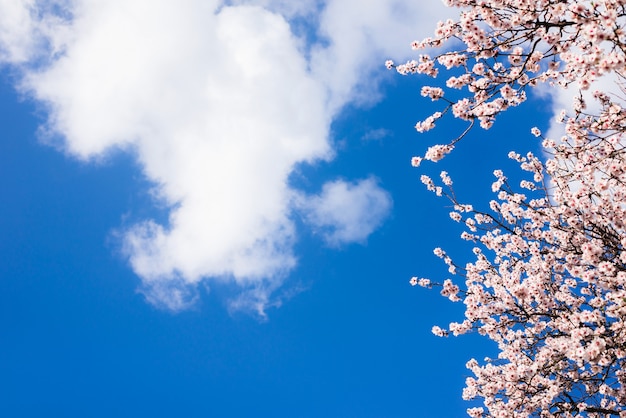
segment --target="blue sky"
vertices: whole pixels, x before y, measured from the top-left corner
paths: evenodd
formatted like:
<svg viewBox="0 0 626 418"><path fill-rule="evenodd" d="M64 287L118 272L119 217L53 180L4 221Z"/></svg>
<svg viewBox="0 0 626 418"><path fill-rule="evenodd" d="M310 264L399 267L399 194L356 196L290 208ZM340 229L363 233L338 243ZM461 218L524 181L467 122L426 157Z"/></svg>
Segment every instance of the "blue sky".
<svg viewBox="0 0 626 418"><path fill-rule="evenodd" d="M520 153L538 148L527 119L544 129L550 113L547 103L536 100L520 112L508 114L488 132L475 130L444 162L412 169L409 158L453 137L464 127L453 121L428 134L418 135L412 126L434 108L418 92L425 78L400 76L384 69L384 60L410 58L410 41L425 36L445 12L438 1L418 6L408 1L329 2L235 1L225 5L210 0L158 1L0 2L1 111L0 240L0 415L10 417L278 417L462 417L469 404L461 400L466 360L494 354L491 344L475 336L443 339L432 336L429 328L462 318L462 309L431 291L409 287L411 275L442 280L449 274L431 250L439 245L464 262L471 250L458 239L461 229L449 219L445 201L425 191L418 177L445 169L451 173L459 195L478 206L489 202L493 168L505 168L517 175L505 156L512 148Z"/></svg>

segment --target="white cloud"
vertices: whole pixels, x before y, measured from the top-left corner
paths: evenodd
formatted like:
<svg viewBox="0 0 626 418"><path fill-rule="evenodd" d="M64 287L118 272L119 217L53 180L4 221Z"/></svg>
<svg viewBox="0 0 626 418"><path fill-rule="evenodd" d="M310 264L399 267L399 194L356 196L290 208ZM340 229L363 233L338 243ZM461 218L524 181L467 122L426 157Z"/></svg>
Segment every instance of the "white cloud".
<svg viewBox="0 0 626 418"><path fill-rule="evenodd" d="M370 103L378 100L378 79L380 72L375 70L383 68L385 60L391 58L399 60L410 56L414 58L410 47L411 41L432 35L437 21L453 13L438 0L426 1L391 0L334 0L328 2L320 19L319 34L327 40L327 44L321 44L314 48L311 61L312 70L316 77L324 82L330 92L329 109L336 110L348 102Z"/></svg>
<svg viewBox="0 0 626 418"><path fill-rule="evenodd" d="M565 129L565 124L556 122L556 118L562 110L568 111L568 116L573 116L572 110L575 97L580 96L581 92L575 84L567 88L551 87L547 85L541 85L538 91L541 96L547 97L551 100L552 112L554 116L550 121L549 129L545 134L545 136L554 140L559 141L566 134ZM598 114L601 109L600 104L597 100L593 98L593 92L597 90L612 93L612 99L619 103L623 102L619 95L621 79L616 75L611 73L603 75L591 84L590 88L582 92L582 96L585 102L586 106L585 112L591 114Z"/></svg>
<svg viewBox="0 0 626 418"><path fill-rule="evenodd" d="M311 224L316 231L321 233L327 243L332 246L338 246L353 242L364 243L370 234L380 226L391 211L392 205L392 200L389 194L379 186L373 177L353 183L349 183L341 180L330 182L325 184L320 195L307 198L301 204L307 222Z"/></svg>
<svg viewBox="0 0 626 418"><path fill-rule="evenodd" d="M296 1L292 0L227 0L225 3L231 6L248 5L258 6L272 12L283 16L288 19L299 17L312 17L321 7L321 2L318 0L300 0Z"/></svg>
<svg viewBox="0 0 626 418"><path fill-rule="evenodd" d="M33 51L35 38L31 35L34 29L30 13L34 0L0 0L0 10L2 10L2 14L0 14L0 58L4 61L8 61L17 63L27 61L30 57L30 52Z"/></svg>
<svg viewBox="0 0 626 418"><path fill-rule="evenodd" d="M36 0L0 0L0 63L7 62L14 64L23 64L45 52L54 56L59 50L59 45L68 35L65 26L66 20L55 14L45 13L51 6ZM68 7L70 0L56 0L56 5Z"/></svg>
<svg viewBox="0 0 626 418"><path fill-rule="evenodd" d="M47 106L48 122L44 128L48 141L57 141L66 153L83 160L103 159L112 148L133 151L158 196L170 209L169 222L163 226L149 219L124 231L124 246L132 267L144 282L143 291L151 302L179 310L195 301L194 286L206 279L236 282L243 290L232 306L253 306L261 314L265 306L277 303L269 297L283 282L297 261L292 249L297 235L292 220L295 201L300 201L313 225L325 229L326 239L333 245L354 241L363 242L382 221L390 209L390 198L371 178L355 184L334 181L325 186L321 195L304 204L287 181L296 164L331 158L333 152L328 141L329 124L343 105L376 92L376 75L388 56L408 55L410 41L426 34L417 32L421 21L428 29L443 7L436 1L425 5L406 0L329 0L320 16L317 1L257 0L233 0L225 4L218 0L71 0L0 0L0 58L22 71L21 90ZM294 34L288 18L308 19L325 40L312 48Z"/></svg>
<svg viewBox="0 0 626 418"><path fill-rule="evenodd" d="M391 130L384 128L378 128L376 129L369 130L360 138L364 141L378 141L393 135L393 133Z"/></svg>
<svg viewBox="0 0 626 418"><path fill-rule="evenodd" d="M191 285L183 279L173 279L149 283L145 283L137 290L144 295L147 301L158 307L161 307L176 312L188 309L194 306L198 299L197 286Z"/></svg>

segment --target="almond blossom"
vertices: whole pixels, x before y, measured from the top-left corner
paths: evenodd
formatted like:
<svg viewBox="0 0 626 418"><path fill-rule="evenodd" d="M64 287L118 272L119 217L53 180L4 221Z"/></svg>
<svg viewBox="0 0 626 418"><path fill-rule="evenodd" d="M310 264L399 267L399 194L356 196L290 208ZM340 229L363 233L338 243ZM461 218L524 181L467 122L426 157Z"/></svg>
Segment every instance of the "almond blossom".
<svg viewBox="0 0 626 418"><path fill-rule="evenodd" d="M431 191L450 200L454 207L449 217L467 227L460 237L473 246L473 261L459 266L442 248L433 251L460 280L433 281L413 277L411 284L439 288L443 296L465 305L465 318L446 327L434 326L431 331L438 336L459 335L475 331L497 343L498 357L481 361L471 359L466 365L473 375L466 380L463 399L481 399L484 405L466 410L473 417L626 417L626 114L621 97L626 96L620 81L610 89L577 96L571 106L558 116L566 134L561 138L545 138L537 127L529 127L531 134L540 139L546 155L509 153L528 177L513 185L501 170L494 170L493 199L483 211L458 200L447 172L441 172L441 184L423 174L422 182ZM444 87L423 87L422 95L444 106L419 125L422 131L434 128L434 121L448 115L468 121L468 128L448 144L431 146L421 159L437 162L446 156L477 121L484 130L490 128L500 113L525 102L532 88L542 84L552 88L589 89L605 74L623 80L626 60L626 0L443 0L447 6L460 8L458 19L438 23L434 36L412 44L414 50L424 50L417 60L401 65L387 64L402 74L420 73L433 77L450 70ZM449 96L446 89L461 90Z"/></svg>
<svg viewBox="0 0 626 418"><path fill-rule="evenodd" d="M417 73L435 77L442 71L455 70L444 83L447 89L460 90L468 93L450 100L442 87L424 86L421 94L443 103L443 108L417 125L420 131L432 129L434 121L451 109L454 116L472 123L476 120L483 129L489 129L499 114L526 101L528 90L541 84L551 87L588 89L601 77L608 74L622 75L626 64L626 13L624 0L575 1L571 0L444 0L445 5L460 8L459 19L439 22L433 37L413 42L412 49L425 51L415 60L397 65L389 60L386 65L404 75ZM431 56L438 48L458 45L460 40L463 49L445 49L437 55ZM605 119L609 115L597 115L599 119Z"/></svg>
<svg viewBox="0 0 626 418"><path fill-rule="evenodd" d="M496 170L494 186L497 197L490 203L491 213L485 213L458 202L447 181L447 173L442 174L442 187L431 180L428 184L431 189L442 188L455 207L468 210L452 212L454 221L464 221L467 227L464 238L474 244L475 261L459 267L440 247L435 252L449 267L449 272L463 277L464 281L456 284L447 278L440 286L442 295L453 301L462 301L465 306L465 320L452 323L446 328L432 328L436 335L445 336L477 332L496 342L499 350L498 358L480 363L474 359L468 365L474 376L467 379L464 399L483 398L485 408L468 410L471 416L626 416L626 313L626 205L614 198L615 192L626 193L626 176L584 177L574 192L567 177L551 173L554 184L551 199L545 183L533 180L536 173L543 180L547 167L535 155L513 156L531 176L523 182L532 183L538 192L527 195L517 192L500 171ZM613 155L624 159L626 150L621 146ZM593 151L595 145L591 144L583 152ZM552 160L564 157L557 151ZM606 161L601 166L610 166L612 162ZM429 287L438 283L428 281Z"/></svg>

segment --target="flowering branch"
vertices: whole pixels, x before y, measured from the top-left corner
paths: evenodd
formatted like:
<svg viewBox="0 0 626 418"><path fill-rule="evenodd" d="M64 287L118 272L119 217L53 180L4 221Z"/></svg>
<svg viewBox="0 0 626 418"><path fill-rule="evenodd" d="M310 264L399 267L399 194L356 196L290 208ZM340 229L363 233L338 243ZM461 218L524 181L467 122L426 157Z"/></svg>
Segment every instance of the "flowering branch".
<svg viewBox="0 0 626 418"><path fill-rule="evenodd" d="M474 376L467 378L463 399L482 398L484 406L467 409L471 417L587 417L626 416L626 145L626 111L621 107L626 60L626 0L444 0L448 6L461 8L459 19L439 22L433 37L412 44L414 49L424 51L417 59L398 66L389 60L386 65L402 74L423 74L435 78L441 70L452 71L444 87L424 86L420 94L445 106L415 126L419 132L429 131L447 114L470 122L467 130L448 144L430 146L423 157L413 157L412 164L417 167L425 159L435 162L443 159L477 122L484 129L489 129L501 113L525 102L528 90L543 84L553 88L578 88L580 92L569 110L558 115L566 135L556 140L547 138L535 127L530 132L541 140L548 159L544 161L533 155L508 154L530 177L514 187L499 169L491 189L496 195L485 213L457 200L449 174L441 172L441 185L424 175L421 180L429 190L452 201L451 219L466 226L460 238L473 244L474 261L461 268L441 248L434 251L446 264L450 273L464 278L463 284L446 279L442 284L414 276L410 283L428 288L441 287L441 295L465 305L465 318L444 328L433 326L433 334L444 336L477 332L498 344L498 358L480 363L473 359L466 364ZM618 80L611 91L593 91L590 98L582 94L607 74ZM431 58L430 52L460 41L462 49L443 51ZM460 90L461 98L450 100L450 90ZM589 111L587 100L596 101L598 111Z"/></svg>

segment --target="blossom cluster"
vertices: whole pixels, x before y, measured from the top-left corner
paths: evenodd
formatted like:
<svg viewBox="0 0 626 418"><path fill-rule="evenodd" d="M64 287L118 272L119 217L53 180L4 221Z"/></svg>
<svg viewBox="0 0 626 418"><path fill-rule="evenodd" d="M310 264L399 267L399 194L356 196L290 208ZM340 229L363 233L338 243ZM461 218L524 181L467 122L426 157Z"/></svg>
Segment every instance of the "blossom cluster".
<svg viewBox="0 0 626 418"><path fill-rule="evenodd" d="M450 273L464 277L463 289L448 278L441 285L426 279L414 279L414 283L426 287L441 286L441 295L465 305L465 320L451 323L447 328L433 327L433 334L444 336L477 332L497 342L499 351L498 358L481 363L472 359L467 365L475 376L467 378L464 399L483 398L485 408L471 408L468 413L475 417L544 416L626 416L626 250L626 173L611 171L619 158L622 168L626 167L626 146L612 144L605 158L579 167L594 175L579 176L567 168L607 145L589 142L572 155L571 149L563 145L546 164L532 154L510 154L532 178L521 182L533 184L535 192L528 195L517 192L500 170L496 170L493 189L498 197L490 202L491 213L484 213L457 201L447 172L441 173L443 187L424 175L423 182L432 190L449 198L455 206L451 218L466 225L462 238L474 244L475 261L459 267L440 247L434 253L447 264ZM543 181L547 173L551 175L551 190ZM574 188L570 179L573 175L578 180Z"/></svg>
<svg viewBox="0 0 626 418"><path fill-rule="evenodd" d="M449 89L460 89L466 92L461 98L449 99L441 87L424 87L421 94L443 102L444 108L417 124L421 132L432 128L434 121L451 110L454 117L473 122L477 120L481 127L489 130L498 114L527 100L527 90L540 84L556 87L589 89L597 79L607 74L623 74L626 64L626 13L624 0L601 0L597 1L579 0L445 0L447 6L461 8L459 19L439 22L433 36L412 44L413 49L425 51L417 59L397 65L390 60L386 62L387 68L394 68L402 75L417 73L435 77L440 73L440 69L455 70L444 84ZM458 45L461 40L462 49L454 50L447 48L437 55L432 55L438 48Z"/></svg>
<svg viewBox="0 0 626 418"><path fill-rule="evenodd" d="M566 134L561 138L545 138L540 130L532 127L531 133L542 141L546 157L512 152L508 155L529 175L518 184L511 184L502 171L496 170L489 210L482 211L459 201L452 189L452 180L446 171L441 173L441 184L424 175L421 182L437 195L449 197L455 209L449 213L452 220L466 225L461 237L473 246L474 261L458 266L440 247L434 253L446 263L449 272L464 280L457 282L447 279L440 283L424 278L413 278L410 283L428 288L440 287L442 296L465 305L465 318L446 327L433 326L433 333L441 337L476 332L494 341L498 347L497 359L471 360L466 365L473 375L467 378L464 399L482 399L484 405L466 410L471 417L626 417L626 110L621 103L626 90L618 82L610 89L576 97L571 108L558 116ZM412 43L415 50L426 50L417 60L402 65L386 64L402 74L419 73L435 77L440 71L454 70L444 85L467 93L449 101L443 88L423 87L421 94L446 106L417 126L423 131L434 128L434 123L450 110L453 116L489 128L500 113L527 100L526 91L543 83L554 88L590 89L597 79L607 74L623 80L626 61L626 0L443 0L448 6L461 8L459 19L439 22L433 37ZM449 144L431 146L423 157L412 157L416 168L423 160L438 161L454 149L454 145L467 131ZM447 50L431 58L432 50L459 42L464 45L459 51ZM595 100L594 107L585 101Z"/></svg>

